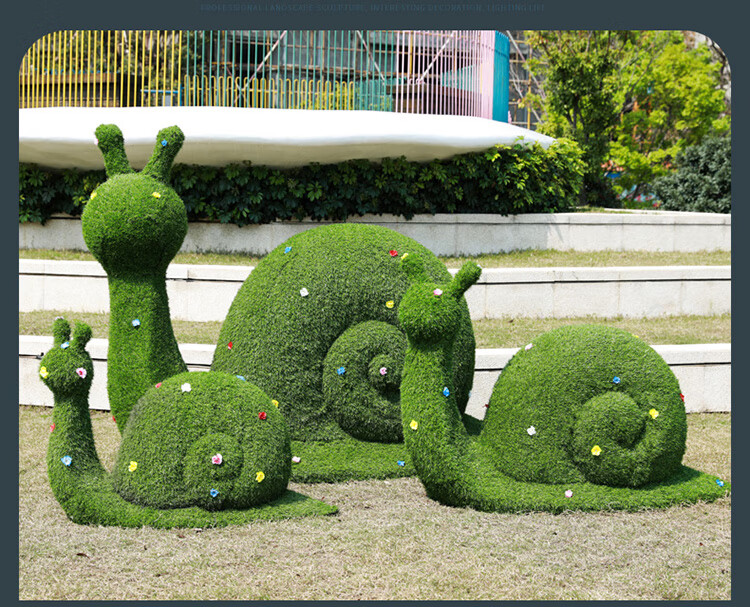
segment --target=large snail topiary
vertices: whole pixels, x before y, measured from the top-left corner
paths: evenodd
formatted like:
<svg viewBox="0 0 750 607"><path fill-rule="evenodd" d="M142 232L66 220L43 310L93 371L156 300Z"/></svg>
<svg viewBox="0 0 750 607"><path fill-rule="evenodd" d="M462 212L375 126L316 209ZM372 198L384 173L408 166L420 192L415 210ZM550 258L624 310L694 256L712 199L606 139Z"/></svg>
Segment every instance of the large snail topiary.
<svg viewBox="0 0 750 607"><path fill-rule="evenodd" d="M293 470L293 481L327 481L413 474L403 443L400 419L399 380L407 340L397 326L398 306L409 284L399 267L399 259L406 253L419 253L434 280L448 280L451 274L434 255L414 240L383 227L358 224L322 226L294 236L266 256L252 272L233 302L221 331L211 370L242 376L265 391L273 399L289 425L294 453L300 460ZM158 134L154 154L141 173L133 173L126 158L122 132L114 125L100 125L96 133L109 179L95 190L82 215L82 229L87 246L107 272L110 294L110 320L108 366L108 391L110 406L119 428L123 432L136 401L156 383L186 371L171 326L165 280L167 266L180 247L187 230L187 215L181 199L168 184L169 169L184 139L179 127L167 127ZM475 342L467 305L461 301L452 371L458 406L464 410L473 378Z"/></svg>
<svg viewBox="0 0 750 607"><path fill-rule="evenodd" d="M433 254L413 240L383 227L358 224L339 224L312 229L290 238L261 261L239 291L224 322L211 368L244 376L260 386L276 399L289 425L296 453L302 456L294 471L295 479L316 480L393 476L412 473L402 441L399 386L407 340L396 324L400 301L409 284L398 263L404 254L419 254L425 261L425 269L434 280L449 281L450 273ZM464 411L473 379L475 342L467 304L461 301L451 372L458 407Z"/></svg>
<svg viewBox="0 0 750 607"><path fill-rule="evenodd" d="M466 506L487 511L638 509L715 499L728 493L729 485L720 480L682 465L687 429L684 404L676 378L664 360L643 341L623 331L603 326L568 326L545 333L517 353L502 372L495 385L481 433L476 439L467 435L454 399L451 359L459 315L458 301L482 272L472 261L464 265L452 281L436 283L425 271L417 256L409 256L402 265L412 284L400 303L399 323L409 339L401 385L402 420L406 444L418 474L430 497L451 506Z"/></svg>
<svg viewBox="0 0 750 607"><path fill-rule="evenodd" d="M53 421L47 455L48 472L53 493L70 519L77 523L131 527L203 527L245 523L249 521L335 513L337 508L286 489L291 469L289 434L283 419L264 392L239 378L224 373L179 373L147 391L134 407L123 432L119 454L112 475L101 465L95 446L87 398L93 377L93 364L85 347L92 334L88 325L77 323L71 339L69 322L58 318L53 326L54 344L41 360L40 377L54 394Z"/></svg>

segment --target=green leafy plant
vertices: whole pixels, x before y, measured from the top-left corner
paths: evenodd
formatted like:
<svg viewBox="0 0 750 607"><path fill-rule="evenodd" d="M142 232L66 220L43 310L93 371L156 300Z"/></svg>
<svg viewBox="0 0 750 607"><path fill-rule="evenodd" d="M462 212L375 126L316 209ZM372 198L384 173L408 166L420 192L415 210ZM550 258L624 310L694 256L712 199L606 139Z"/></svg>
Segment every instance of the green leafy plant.
<svg viewBox="0 0 750 607"><path fill-rule="evenodd" d="M729 213L731 209L731 140L727 137L709 137L699 144L686 148L678 154L675 160L675 171L658 178L653 183L653 191L660 201L662 209L673 210Z"/></svg>
<svg viewBox="0 0 750 607"><path fill-rule="evenodd" d="M402 422L405 442L417 472L430 497L445 504L493 511L639 509L714 499L726 494L730 487L721 480L682 466L687 429L684 405L677 380L664 360L643 341L621 330L603 326L567 326L544 333L517 353L506 366L495 385L481 433L473 440L464 429L455 400L455 386L449 373L458 315L457 304L463 293L479 278L480 268L468 261L450 282L434 282L425 272L418 256L410 256L402 264L412 284L400 303L399 323L409 339L401 385Z"/></svg>
<svg viewBox="0 0 750 607"><path fill-rule="evenodd" d="M176 165L170 174L173 188L184 202L190 221L202 220L240 225L269 223L278 220L302 219L339 220L366 214L391 214L410 218L417 214L454 213L488 213L509 214L568 211L576 204L583 171L580 150L573 142L562 140L545 149L538 145L526 146L518 144L426 163L411 162L403 158L385 158L379 163L362 160L353 160L331 165L312 164L283 170L245 163L219 167ZM45 221L54 213L79 214L94 188L104 180L104 172L54 171L31 165L20 165L20 174L19 221Z"/></svg>

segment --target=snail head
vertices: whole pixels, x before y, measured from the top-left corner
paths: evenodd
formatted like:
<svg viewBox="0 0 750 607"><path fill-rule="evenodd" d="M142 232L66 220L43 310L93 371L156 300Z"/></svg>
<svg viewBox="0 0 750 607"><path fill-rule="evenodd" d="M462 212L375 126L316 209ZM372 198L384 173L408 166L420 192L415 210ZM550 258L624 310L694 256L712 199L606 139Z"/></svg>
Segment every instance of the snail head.
<svg viewBox="0 0 750 607"><path fill-rule="evenodd" d="M461 308L460 303L464 294L481 276L481 268L470 260L463 265L449 283L436 284L427 273L422 260L417 254L410 254L401 261L402 268L411 282L399 305L398 315L399 325L411 341L422 343L437 343L445 340L452 341L460 323Z"/></svg>
<svg viewBox="0 0 750 607"><path fill-rule="evenodd" d="M168 182L172 164L184 141L184 135L177 125L159 130L153 154L141 172L134 172L126 156L122 131L115 125L99 125L96 130L97 144L103 155L107 180L93 192L82 214L82 227L86 245L108 273L146 273L163 271L178 251L187 232L187 215L183 202Z"/></svg>
<svg viewBox="0 0 750 607"><path fill-rule="evenodd" d="M42 380L57 397L63 396L86 395L90 387L93 376L93 365L92 360L85 347L93 334L88 324L77 322L71 340L71 331L69 322L62 318L57 318L53 325L54 344L41 360L39 372Z"/></svg>

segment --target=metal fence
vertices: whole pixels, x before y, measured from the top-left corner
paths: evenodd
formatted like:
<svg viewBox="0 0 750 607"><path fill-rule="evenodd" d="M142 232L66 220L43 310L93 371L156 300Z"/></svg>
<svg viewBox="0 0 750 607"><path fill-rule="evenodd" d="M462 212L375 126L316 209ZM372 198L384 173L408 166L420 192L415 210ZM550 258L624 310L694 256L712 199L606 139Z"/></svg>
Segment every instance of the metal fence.
<svg viewBox="0 0 750 607"><path fill-rule="evenodd" d="M19 74L19 107L79 106L120 107L170 105L280 108L285 109L351 109L478 116L507 121L508 87L508 38L494 31L354 30L285 30L163 31L65 31L52 33L37 41L24 57Z"/></svg>

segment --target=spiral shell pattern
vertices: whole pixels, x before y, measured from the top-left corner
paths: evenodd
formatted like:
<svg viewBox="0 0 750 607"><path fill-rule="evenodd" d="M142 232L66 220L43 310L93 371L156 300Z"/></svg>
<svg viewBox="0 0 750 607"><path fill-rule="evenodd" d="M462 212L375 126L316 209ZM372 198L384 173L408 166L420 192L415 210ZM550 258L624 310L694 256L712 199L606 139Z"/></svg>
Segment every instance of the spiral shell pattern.
<svg viewBox="0 0 750 607"><path fill-rule="evenodd" d="M611 327L579 325L555 329L533 340L532 347L521 348L502 372L494 388L480 441L488 446L495 466L502 472L518 480L541 483L566 483L587 481L602 485L636 487L668 478L678 470L685 450L686 416L678 382L668 365L650 346L628 333Z"/></svg>
<svg viewBox="0 0 750 607"><path fill-rule="evenodd" d="M326 441L353 437L369 441L390 442L399 440L397 388L401 370L405 340L395 337L399 304L410 283L399 267L402 255L416 253L423 257L426 271L438 282L450 282L451 274L435 255L412 239L384 227L365 224L337 224L313 228L285 241L260 262L237 293L221 331L211 369L244 376L279 402L279 408L289 424L292 439ZM460 324L454 348L453 373L457 405L464 411L473 377L475 344L467 304L462 300ZM359 360L364 353L358 340L345 337L360 324L367 325L358 335L367 335L367 342L380 343L366 362L367 368L356 371L364 385L361 391L351 384L356 368L346 361ZM342 376L334 373L341 367L348 369ZM360 402L350 397L356 392L364 400ZM373 336L380 329L385 331L384 337Z"/></svg>

